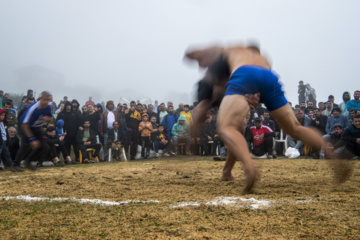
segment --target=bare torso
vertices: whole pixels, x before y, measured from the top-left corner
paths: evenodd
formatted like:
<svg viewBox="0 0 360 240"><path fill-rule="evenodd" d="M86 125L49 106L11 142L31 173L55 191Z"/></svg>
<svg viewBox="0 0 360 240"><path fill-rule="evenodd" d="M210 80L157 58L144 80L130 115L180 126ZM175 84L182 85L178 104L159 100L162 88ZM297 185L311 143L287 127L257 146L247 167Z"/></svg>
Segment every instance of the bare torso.
<svg viewBox="0 0 360 240"><path fill-rule="evenodd" d="M231 74L235 72L239 67L246 65L254 65L259 66L270 69L272 67L271 66L268 60L264 57L259 54L259 53L244 47L241 47L237 46L239 47L234 47L225 49L225 53L227 57L230 66Z"/></svg>

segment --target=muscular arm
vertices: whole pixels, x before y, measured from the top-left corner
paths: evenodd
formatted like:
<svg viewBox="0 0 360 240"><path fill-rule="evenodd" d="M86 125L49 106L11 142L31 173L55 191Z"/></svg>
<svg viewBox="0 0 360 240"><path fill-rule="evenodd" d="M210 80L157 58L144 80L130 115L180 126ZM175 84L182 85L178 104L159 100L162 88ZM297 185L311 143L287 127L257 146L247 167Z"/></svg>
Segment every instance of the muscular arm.
<svg viewBox="0 0 360 240"><path fill-rule="evenodd" d="M21 125L21 127L23 131L23 132L27 138L33 137L33 134L28 124L24 123Z"/></svg>
<svg viewBox="0 0 360 240"><path fill-rule="evenodd" d="M200 67L204 67L205 68L210 66L220 55L224 53L224 48L219 46L215 46L211 47L202 49L194 50L187 50L185 54L185 58L188 59L197 61Z"/></svg>

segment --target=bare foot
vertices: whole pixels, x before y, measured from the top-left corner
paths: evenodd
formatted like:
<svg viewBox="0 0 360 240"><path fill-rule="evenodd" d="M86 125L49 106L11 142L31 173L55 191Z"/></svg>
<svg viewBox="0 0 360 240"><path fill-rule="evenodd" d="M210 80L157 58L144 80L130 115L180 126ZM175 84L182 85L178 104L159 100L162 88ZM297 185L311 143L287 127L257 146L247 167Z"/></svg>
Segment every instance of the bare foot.
<svg viewBox="0 0 360 240"><path fill-rule="evenodd" d="M235 181L236 180L231 174L229 175L223 175L221 178L222 181Z"/></svg>
<svg viewBox="0 0 360 240"><path fill-rule="evenodd" d="M257 179L258 173L258 172L254 167L254 170L245 173L246 175L246 177L244 181L244 185L241 193L243 194L247 194L250 193Z"/></svg>

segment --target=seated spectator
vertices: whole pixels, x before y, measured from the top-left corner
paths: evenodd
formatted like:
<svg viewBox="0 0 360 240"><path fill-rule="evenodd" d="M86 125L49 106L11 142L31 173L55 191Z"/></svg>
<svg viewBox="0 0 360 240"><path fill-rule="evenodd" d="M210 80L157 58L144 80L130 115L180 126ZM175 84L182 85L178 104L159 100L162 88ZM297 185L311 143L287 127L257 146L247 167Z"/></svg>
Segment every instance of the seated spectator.
<svg viewBox="0 0 360 240"><path fill-rule="evenodd" d="M299 109L296 114L297 119L302 126L307 127L311 126L311 123L312 121L309 116L305 115L303 110ZM293 147L301 152L302 152L303 147L304 145L302 141L298 141L290 136L288 136L288 145L289 147Z"/></svg>
<svg viewBox="0 0 360 240"><path fill-rule="evenodd" d="M10 167L11 171L14 172L23 172L23 170L18 167L14 166L14 163L11 158L9 150L7 144L7 136L4 124L5 114L5 110L1 109L0 110L0 159L6 166Z"/></svg>
<svg viewBox="0 0 360 240"><path fill-rule="evenodd" d="M328 142L328 146L333 148L334 152L333 152L335 156L339 157L342 155L344 148L344 143L341 139L343 131L342 125L338 123L333 125L334 132L330 133L330 137Z"/></svg>
<svg viewBox="0 0 360 240"><path fill-rule="evenodd" d="M263 115L261 116L263 117L262 121L262 125L266 126L270 128L271 128L272 131L275 131L275 123L274 121L270 119L270 114L268 110L265 110Z"/></svg>
<svg viewBox="0 0 360 240"><path fill-rule="evenodd" d="M322 115L326 115L324 116L330 117L332 112L333 106L332 102L331 101L327 101L326 103L326 107L324 111L323 110Z"/></svg>
<svg viewBox="0 0 360 240"><path fill-rule="evenodd" d="M11 111L11 103L8 101L6 101L3 103L6 116L7 126L8 127L13 127L17 128L18 120L16 117L16 112Z"/></svg>
<svg viewBox="0 0 360 240"><path fill-rule="evenodd" d="M159 125L158 130L156 133L155 131L153 135L152 133L152 138L154 146L155 153L155 157L160 157L160 156L158 152L159 149L163 149L164 151L164 156L169 157L175 155L173 152L171 152L172 143L170 138L165 134L163 125Z"/></svg>
<svg viewBox="0 0 360 240"><path fill-rule="evenodd" d="M148 116L147 114L143 114L142 118L142 122L140 122L139 127L139 131L141 135L142 151L141 153L143 158L145 158L145 159L149 157L151 144L151 136L152 126L151 122L148 121Z"/></svg>
<svg viewBox="0 0 360 240"><path fill-rule="evenodd" d="M350 111L350 109L352 109L359 110L360 108L360 91L358 90L357 89L354 93L354 99L347 102L346 105L347 110Z"/></svg>
<svg viewBox="0 0 360 240"><path fill-rule="evenodd" d="M101 144L96 143L96 136L95 132L90 129L90 124L89 120L85 120L83 124L83 130L79 130L77 134L77 143L80 150L82 154L83 160L84 163L88 163L90 162L89 157L88 159L87 149L91 148L95 149L95 153L93 155L93 159L94 159L99 156L98 155L101 148ZM93 162L95 162L95 160L90 161Z"/></svg>
<svg viewBox="0 0 360 240"><path fill-rule="evenodd" d="M212 119L212 115L208 114L202 128L201 142L202 150L201 155L202 155L206 156L210 154L212 155L216 155L216 149L219 144L219 137L217 133L216 135L216 125L214 125ZM213 141L213 143L209 144L208 143L209 141Z"/></svg>
<svg viewBox="0 0 360 240"><path fill-rule="evenodd" d="M113 124L113 128L108 130L107 147L107 148L111 148L112 152L112 158L116 160L120 160L121 152L126 142L125 137L126 137L123 132L119 127L119 123L116 121L114 121Z"/></svg>
<svg viewBox="0 0 360 240"><path fill-rule="evenodd" d="M346 116L340 115L340 108L336 107L334 109L333 107L332 114L334 116L330 116L327 121L326 128L326 133L329 134L334 131L333 126L337 123L341 124L342 128L345 129L349 124L348 119Z"/></svg>
<svg viewBox="0 0 360 240"><path fill-rule="evenodd" d="M15 160L16 155L18 150L19 150L20 146L19 141L20 141L17 135L16 134L16 128L14 127L10 127L7 129L8 133L8 139L7 143L10 154L12 160Z"/></svg>
<svg viewBox="0 0 360 240"><path fill-rule="evenodd" d="M71 164L72 161L70 156L68 152L67 152L64 144L64 140L65 136L58 136L55 128L53 127L49 127L46 129L46 133L47 143L49 145L51 157L54 164L56 164L60 162L59 157L60 153L62 153L66 163Z"/></svg>
<svg viewBox="0 0 360 240"><path fill-rule="evenodd" d="M321 114L320 109L318 108L314 108L313 113L312 115L309 115L311 122L310 126L312 126L319 130L324 136L326 134L326 130L327 118L328 120L327 116Z"/></svg>
<svg viewBox="0 0 360 240"><path fill-rule="evenodd" d="M190 128L188 124L187 124L184 116L183 115L179 117L177 123L175 124L174 125L172 129L172 135L173 145L175 145L177 149L177 147L179 143L185 143L185 154L188 155L189 155L189 149L192 142L192 139L190 133Z"/></svg>
<svg viewBox="0 0 360 240"><path fill-rule="evenodd" d="M273 155L273 140L275 136L275 134L272 130L272 129L266 126L262 125L262 119L258 117L254 119L255 124L256 125L250 128L250 129L252 133L251 138L252 136L252 144L253 146L252 153L257 156L263 156L265 153L269 159L271 159L275 157L277 157Z"/></svg>
<svg viewBox="0 0 360 240"><path fill-rule="evenodd" d="M349 125L352 124L353 124L354 117L356 114L356 110L354 109L350 109L349 112Z"/></svg>
<svg viewBox="0 0 360 240"><path fill-rule="evenodd" d="M352 124L345 129L343 133L341 138L344 142L346 150L348 151L353 159L359 159L360 157L360 114L354 116L354 120Z"/></svg>
<svg viewBox="0 0 360 240"><path fill-rule="evenodd" d="M186 121L187 124L191 126L193 123L192 114L188 111L190 110L190 106L186 104L185 106L184 104L184 111L183 111L179 114L182 115L185 117Z"/></svg>
<svg viewBox="0 0 360 240"><path fill-rule="evenodd" d="M305 113L306 105L305 101L301 101L303 102L300 102L300 109L302 109Z"/></svg>
<svg viewBox="0 0 360 240"><path fill-rule="evenodd" d="M309 114L309 111L314 109L314 105L312 101L308 101L307 104L307 106L304 111L306 113L304 114Z"/></svg>

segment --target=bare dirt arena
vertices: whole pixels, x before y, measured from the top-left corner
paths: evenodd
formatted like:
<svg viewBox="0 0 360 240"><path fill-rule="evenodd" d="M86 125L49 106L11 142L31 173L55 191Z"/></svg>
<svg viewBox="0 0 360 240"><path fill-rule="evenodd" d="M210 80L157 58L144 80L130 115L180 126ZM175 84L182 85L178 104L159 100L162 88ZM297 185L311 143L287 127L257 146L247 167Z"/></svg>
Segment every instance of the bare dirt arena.
<svg viewBox="0 0 360 240"><path fill-rule="evenodd" d="M235 165L234 175L238 180L234 182L223 182L219 180L224 162L215 162L209 157L178 157L169 159L108 163L41 168L35 171L26 170L24 173L0 172L0 221L1 239L359 239L360 233L360 182L359 162L353 161L354 172L348 182L338 185L334 184L331 168L325 160L296 159L256 160L261 176L252 194L240 196L242 186L243 173L240 164Z"/></svg>

